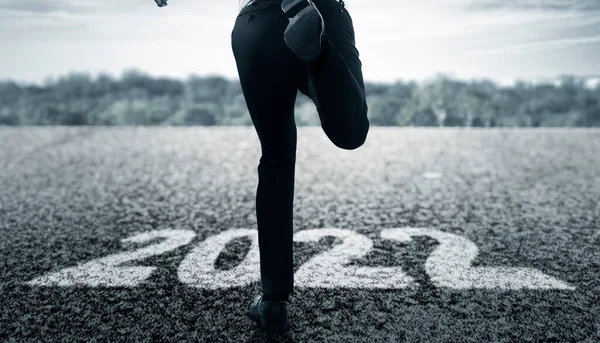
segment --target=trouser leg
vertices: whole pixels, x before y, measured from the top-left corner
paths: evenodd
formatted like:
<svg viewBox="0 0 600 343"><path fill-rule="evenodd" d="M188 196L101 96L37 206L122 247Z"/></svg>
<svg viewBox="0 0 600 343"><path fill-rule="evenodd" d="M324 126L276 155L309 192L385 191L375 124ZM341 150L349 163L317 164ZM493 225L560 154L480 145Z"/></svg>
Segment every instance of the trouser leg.
<svg viewBox="0 0 600 343"><path fill-rule="evenodd" d="M293 290L293 205L297 134L294 116L294 109L297 92L297 75L302 66L284 42L283 33L288 21L280 8L278 1L259 2L242 10L236 21L232 34L232 45L242 89L251 118L261 144L262 155L258 167L258 184L256 196L256 208L260 256L260 268L263 293L274 295L290 294Z"/></svg>
<svg viewBox="0 0 600 343"><path fill-rule="evenodd" d="M346 149L355 149L361 146L365 141L369 130L368 109L359 53L355 46L355 36L351 17L344 5L331 0L313 0L323 17L325 24L325 35L322 46L323 50L321 55L316 61L306 63L306 74L299 86L300 91L311 98L316 106L324 132L336 146Z"/></svg>

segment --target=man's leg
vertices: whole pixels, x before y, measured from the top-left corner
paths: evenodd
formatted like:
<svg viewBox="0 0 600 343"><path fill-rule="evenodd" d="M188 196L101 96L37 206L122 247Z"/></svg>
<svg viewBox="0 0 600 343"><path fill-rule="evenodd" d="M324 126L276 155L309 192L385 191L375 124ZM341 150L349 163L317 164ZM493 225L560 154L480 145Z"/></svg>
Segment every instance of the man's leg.
<svg viewBox="0 0 600 343"><path fill-rule="evenodd" d="M307 71L299 86L300 91L311 98L315 104L325 133L336 146L345 149L355 149L361 146L365 141L369 130L368 109L362 71L362 64L359 58L359 53L355 46L355 38L352 20L345 6L332 0L312 0L323 16L325 24L325 33L320 57L315 61L305 63Z"/></svg>
<svg viewBox="0 0 600 343"><path fill-rule="evenodd" d="M260 267L263 293L278 296L283 296L293 292L293 202L297 135L294 117L294 108L297 91L297 74L302 65L285 44L283 37L283 32L288 22L281 10L279 1L265 1L250 5L241 11L232 33L232 47L245 100L261 144L262 154L258 167L258 184L256 196L256 206L260 256Z"/></svg>

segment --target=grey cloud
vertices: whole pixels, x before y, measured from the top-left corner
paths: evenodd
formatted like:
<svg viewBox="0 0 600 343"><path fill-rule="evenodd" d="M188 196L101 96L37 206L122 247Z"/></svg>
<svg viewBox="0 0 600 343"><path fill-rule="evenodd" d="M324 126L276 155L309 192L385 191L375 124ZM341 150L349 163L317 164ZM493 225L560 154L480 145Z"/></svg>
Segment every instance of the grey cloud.
<svg viewBox="0 0 600 343"><path fill-rule="evenodd" d="M596 11L600 10L600 0L476 0L467 4L467 9L475 11L481 11L501 9L534 10L540 9L544 10L555 11L571 10L584 12L589 11Z"/></svg>
<svg viewBox="0 0 600 343"><path fill-rule="evenodd" d="M76 3L72 1L62 0L44 1L22 0L0 0L0 9L4 9L24 11L30 12L43 13L65 10L70 12L77 9Z"/></svg>
<svg viewBox="0 0 600 343"><path fill-rule="evenodd" d="M504 46L496 48L479 50L474 50L466 52L466 54L520 54L538 51L555 49L564 49L571 46L580 45L590 46L591 43L596 43L600 42L600 36L593 36L589 37L562 38L558 39L517 44L509 46Z"/></svg>
<svg viewBox="0 0 600 343"><path fill-rule="evenodd" d="M50 13L60 11L76 14L95 13L99 11L106 11L119 12L125 9L138 8L144 6L144 0L123 0L114 2L103 0L14 0L0 0L0 10L9 10L20 11L39 14ZM145 0L148 4L155 2L151 0Z"/></svg>

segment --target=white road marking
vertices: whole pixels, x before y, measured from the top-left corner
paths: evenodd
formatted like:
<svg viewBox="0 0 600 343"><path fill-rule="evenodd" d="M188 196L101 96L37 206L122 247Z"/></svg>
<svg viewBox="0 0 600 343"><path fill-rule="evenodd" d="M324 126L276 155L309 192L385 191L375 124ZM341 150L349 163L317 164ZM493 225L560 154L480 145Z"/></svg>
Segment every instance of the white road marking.
<svg viewBox="0 0 600 343"><path fill-rule="evenodd" d="M187 230L175 230L168 229L145 232L123 240L122 242L130 242L143 243L158 238L165 238L162 242L150 245L133 251L129 251L108 256L87 262L75 267L68 268L36 278L28 282L29 285L46 286L75 286L79 285L95 287L99 286L112 287L131 287L136 286L149 277L156 267L119 267L121 264L162 254L188 244L196 235L195 231Z"/></svg>
<svg viewBox="0 0 600 343"><path fill-rule="evenodd" d="M438 172L424 172L422 176L427 179L435 179L440 178L442 177L442 173Z"/></svg>
<svg viewBox="0 0 600 343"><path fill-rule="evenodd" d="M412 277L408 276L400 267L372 267L345 265L352 260L364 257L372 248L373 244L370 238L366 236L351 230L335 228L301 230L294 235L294 241L303 242L317 242L321 238L327 236L333 236L344 240L341 244L334 246L331 250L318 254L301 266L294 276L296 286L311 287L336 288L342 287L355 288L404 288L414 286L418 286Z"/></svg>
<svg viewBox="0 0 600 343"><path fill-rule="evenodd" d="M543 273L538 270L530 268L493 267L471 267L472 261L477 257L478 249L476 245L468 239L454 234L431 229L406 227L404 228L392 228L382 230L381 237L385 239L392 239L405 242L412 240L411 236L428 236L434 238L440 243L426 260L425 268L433 283L438 287L445 287L457 289L485 288L490 290L495 288L504 289L559 289L574 290L575 287Z"/></svg>
<svg viewBox="0 0 600 343"><path fill-rule="evenodd" d="M430 236L440 243L426 260L425 269L431 280L436 286L457 289L485 288L490 289L553 289L576 290L573 286L532 268L490 267L471 267L472 261L477 257L478 249L474 243L464 237L434 229L404 227L381 230L381 238L406 242L412 241L412 236ZM331 236L340 238L342 243L313 257L301 266L294 276L296 285L302 287L333 288L386 288L395 289L419 286L416 282L399 267L370 267L346 265L353 260L362 258L373 248L371 238L352 230L336 228L301 230L294 235L294 242L318 242L322 237ZM193 287L216 289L245 286L260 279L260 256L258 242L258 231L253 229L232 229L208 238L192 250L184 259L178 269L178 276L181 282ZM158 230L139 234L121 241L142 243L158 238L164 238L163 241L135 250L112 255L44 275L27 282L28 285L49 286L135 287L148 278L157 267L119 267L124 263L162 254L190 243L196 234L189 230ZM231 270L217 270L213 267L219 255L229 241L239 237L248 237L251 241L251 247L244 260Z"/></svg>
<svg viewBox="0 0 600 343"><path fill-rule="evenodd" d="M180 281L190 286L211 289L215 289L237 287L242 287L247 285L260 279L260 259L258 243L258 231L251 229L232 229L208 238L190 252L182 262L178 270L178 274ZM244 260L231 270L216 270L214 267L217 258L228 242L239 237L248 237L251 241L251 247Z"/></svg>

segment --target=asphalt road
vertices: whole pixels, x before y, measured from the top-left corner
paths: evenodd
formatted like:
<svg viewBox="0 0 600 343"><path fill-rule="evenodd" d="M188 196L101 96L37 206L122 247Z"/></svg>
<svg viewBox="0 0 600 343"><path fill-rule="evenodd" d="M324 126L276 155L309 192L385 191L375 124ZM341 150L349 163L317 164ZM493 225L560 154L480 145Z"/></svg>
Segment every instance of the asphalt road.
<svg viewBox="0 0 600 343"><path fill-rule="evenodd" d="M280 341L301 342L600 342L600 129L429 129L372 127L366 143L357 150L342 150L333 145L319 127L299 127L294 212L295 293L291 296L290 330L282 336L267 333L243 315L253 296L261 291L257 261L255 202L260 145L253 127L115 128L20 127L0 129L0 342L247 342ZM319 261L330 266L319 269Z"/></svg>

